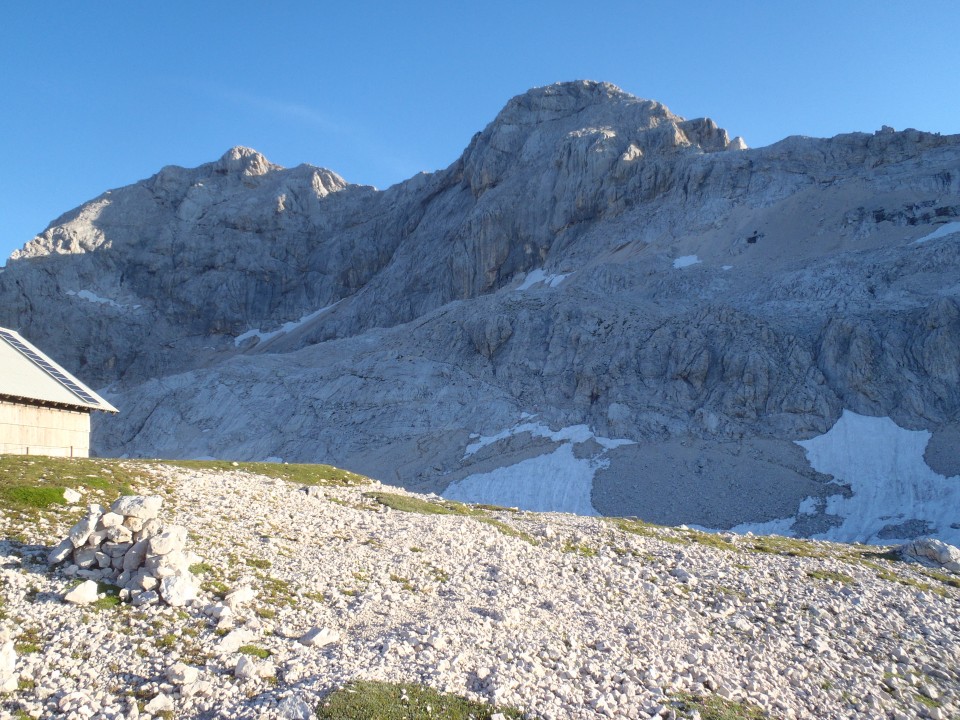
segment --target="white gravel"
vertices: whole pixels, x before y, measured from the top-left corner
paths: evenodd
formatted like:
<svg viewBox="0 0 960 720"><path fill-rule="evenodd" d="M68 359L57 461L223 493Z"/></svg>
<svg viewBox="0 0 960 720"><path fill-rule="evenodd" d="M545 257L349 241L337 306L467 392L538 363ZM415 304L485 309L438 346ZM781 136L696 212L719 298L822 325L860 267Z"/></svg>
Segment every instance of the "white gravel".
<svg viewBox="0 0 960 720"><path fill-rule="evenodd" d="M728 535L739 552L686 542L683 528L627 534L605 519L559 514L491 512L491 516L532 537L533 543L472 518L387 511L361 495L373 487L319 488L308 494L293 484L240 472L196 471L158 465L156 482L168 489L163 520L190 528L188 547L213 568L199 577L208 589L188 608L120 606L100 610L63 603L72 579L47 571L43 558L77 517L65 511L61 526L19 528L9 515L0 527L0 649L13 639L15 691L0 695L0 718L298 718L332 689L354 678L427 683L435 688L520 707L532 718L645 718L673 712L665 704L674 692L711 693L755 704L776 718L960 718L960 590L922 574L917 567L870 558L871 565L842 558L854 554L849 546L810 542L824 557L792 557L748 551L751 538ZM250 645L271 653L264 659L240 651Z"/></svg>

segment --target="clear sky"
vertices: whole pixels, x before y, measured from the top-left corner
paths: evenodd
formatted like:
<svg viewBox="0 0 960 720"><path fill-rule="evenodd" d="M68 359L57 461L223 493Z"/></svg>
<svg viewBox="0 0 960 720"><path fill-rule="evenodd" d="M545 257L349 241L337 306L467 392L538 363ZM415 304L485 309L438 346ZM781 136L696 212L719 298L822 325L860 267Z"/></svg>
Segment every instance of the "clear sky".
<svg viewBox="0 0 960 720"><path fill-rule="evenodd" d="M606 80L637 96L658 100L685 118L708 116L755 148L794 134L822 136L889 125L960 134L960 4L954 0L908 0L602 1L364 2L224 0L145 2L23 2L0 3L0 150L6 169L0 176L0 256L5 257L43 230L55 217L104 191L148 177L167 164L194 166L215 159L233 145L251 146L285 167L305 162L334 169L349 181L385 187L421 171L447 167L512 96L535 86L576 79Z"/></svg>

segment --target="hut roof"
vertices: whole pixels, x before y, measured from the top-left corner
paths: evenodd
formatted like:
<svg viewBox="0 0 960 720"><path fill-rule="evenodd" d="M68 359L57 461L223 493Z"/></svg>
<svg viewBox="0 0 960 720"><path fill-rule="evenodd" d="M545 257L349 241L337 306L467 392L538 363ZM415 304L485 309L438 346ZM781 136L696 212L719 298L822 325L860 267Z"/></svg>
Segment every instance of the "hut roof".
<svg viewBox="0 0 960 720"><path fill-rule="evenodd" d="M13 330L0 328L0 396L80 409L99 410L116 413L117 409Z"/></svg>

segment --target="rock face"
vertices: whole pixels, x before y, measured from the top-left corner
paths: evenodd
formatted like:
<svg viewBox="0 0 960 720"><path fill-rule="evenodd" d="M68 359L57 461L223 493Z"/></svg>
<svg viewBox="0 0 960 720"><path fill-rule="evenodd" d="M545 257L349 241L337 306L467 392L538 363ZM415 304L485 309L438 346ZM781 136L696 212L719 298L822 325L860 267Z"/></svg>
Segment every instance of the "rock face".
<svg viewBox="0 0 960 720"><path fill-rule="evenodd" d="M333 462L411 488L434 491L562 451L590 470L593 507L599 512L721 527L793 516L801 502L850 493L846 482L814 471L794 442L826 433L844 411L890 418L902 428L931 432L931 463L948 475L960 468L960 451L952 442L960 415L960 137L914 131L848 134L829 139L793 137L753 151L706 119L688 120L604 83L575 82L534 89L511 100L450 167L382 190L347 183L333 172L305 165L283 170L252 150L236 147L218 161L192 169L169 167L135 185L110 191L60 218L13 257L0 277L0 323L19 327L34 343L59 347L61 361L123 410L95 423L94 446L102 454ZM935 527L898 516L884 540L930 534L956 541L960 528ZM837 523L824 500L815 512L798 514L793 533L814 534ZM584 425L594 434L579 443L518 429L530 416L554 433ZM472 435L500 438L468 454ZM596 437L631 442L606 449Z"/></svg>

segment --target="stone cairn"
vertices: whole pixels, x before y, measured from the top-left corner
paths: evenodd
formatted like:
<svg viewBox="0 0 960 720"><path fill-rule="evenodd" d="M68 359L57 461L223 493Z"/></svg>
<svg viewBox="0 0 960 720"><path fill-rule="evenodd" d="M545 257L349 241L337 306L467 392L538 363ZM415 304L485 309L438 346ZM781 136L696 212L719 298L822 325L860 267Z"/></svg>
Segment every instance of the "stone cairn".
<svg viewBox="0 0 960 720"><path fill-rule="evenodd" d="M87 579L64 596L65 601L81 604L93 602L98 598L98 582L120 586L119 598L139 606L163 602L175 607L182 607L197 597L197 586L188 566L197 559L184 551L187 537L187 529L177 525L163 525L158 518L164 500L157 496L123 496L113 503L108 512L99 504L89 504L87 515L73 526L66 537L48 555L48 564L57 565L68 562L64 573Z"/></svg>

